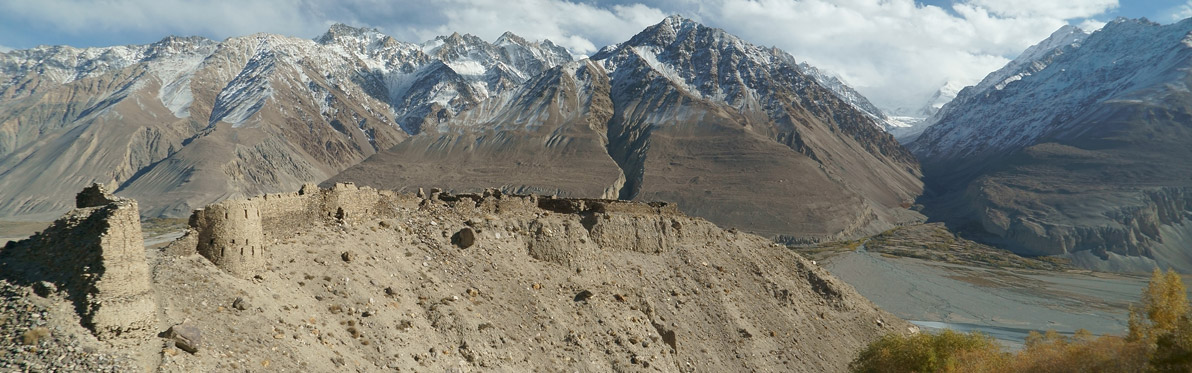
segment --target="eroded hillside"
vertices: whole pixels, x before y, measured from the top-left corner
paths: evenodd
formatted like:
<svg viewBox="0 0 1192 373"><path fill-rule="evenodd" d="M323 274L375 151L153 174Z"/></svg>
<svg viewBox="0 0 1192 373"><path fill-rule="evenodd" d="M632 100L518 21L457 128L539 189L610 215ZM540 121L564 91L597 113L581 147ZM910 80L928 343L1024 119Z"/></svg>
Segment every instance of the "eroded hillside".
<svg viewBox="0 0 1192 373"><path fill-rule="evenodd" d="M906 332L913 327L881 310L811 262L761 237L718 228L705 220L681 215L673 205L509 195L494 191L470 195L454 195L433 191L409 195L339 184L330 190L307 186L298 192L222 202L195 212L186 235L164 248L146 250L144 255L112 255L118 248L102 243L87 248L105 253L92 261L60 266L54 275L33 270L44 257L64 254L52 242L63 234L103 237L139 234L139 225L80 225L78 215L105 221L98 214L136 203L107 196L95 206L77 209L39 236L7 245L0 253L6 302L13 314L7 327L15 334L31 333L40 323L45 332L26 346L23 339L4 340L5 360L15 369L112 369L111 360L163 371L270 370L344 371L419 370L718 371L840 371L863 345L885 333ZM136 304L154 320L148 331L141 320L112 320L102 328L85 320L88 302L72 307L71 285L83 276L101 284L147 264L152 301ZM120 296L120 289L97 288L96 297ZM193 341L196 328L202 336L196 347L179 341Z"/></svg>

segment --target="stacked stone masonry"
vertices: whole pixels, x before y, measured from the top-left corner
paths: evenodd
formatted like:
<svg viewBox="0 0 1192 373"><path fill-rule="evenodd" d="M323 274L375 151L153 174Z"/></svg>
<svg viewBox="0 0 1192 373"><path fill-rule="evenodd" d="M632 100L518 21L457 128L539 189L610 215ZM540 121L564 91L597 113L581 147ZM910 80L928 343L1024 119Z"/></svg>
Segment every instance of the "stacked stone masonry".
<svg viewBox="0 0 1192 373"><path fill-rule="evenodd" d="M326 190L309 183L296 193L270 194L244 200L228 200L195 211L190 219L190 230L167 250L177 254L198 253L228 273L245 278L255 276L266 269L274 245L282 239L304 230L315 224L356 224L363 221L396 217L401 209L435 208L444 207L490 214L524 213L539 214L555 213L573 215L574 219L533 221L528 224L534 238L528 243L530 254L544 260L563 263L580 248L623 247L642 252L663 252L685 236L682 231L684 221L698 221L710 229L712 225L701 220L684 217L675 206L662 203L641 203L611 200L554 198L529 195L508 195L492 189L482 194L449 194L436 189L412 195L346 184L337 184Z"/></svg>
<svg viewBox="0 0 1192 373"><path fill-rule="evenodd" d="M25 240L8 243L0 253L0 274L11 282L40 284L43 289L51 286L73 303L82 323L101 339L136 336L152 332L156 325L156 302L153 295L142 236L138 205L134 200L118 198L110 194L99 183L85 189L77 197L77 208L64 215L43 232Z"/></svg>

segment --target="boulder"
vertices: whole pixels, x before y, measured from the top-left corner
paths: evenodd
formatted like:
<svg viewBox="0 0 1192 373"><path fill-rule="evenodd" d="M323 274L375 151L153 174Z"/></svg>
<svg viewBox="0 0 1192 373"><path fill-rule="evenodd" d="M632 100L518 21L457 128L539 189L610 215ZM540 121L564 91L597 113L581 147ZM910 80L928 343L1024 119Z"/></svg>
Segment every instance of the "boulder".
<svg viewBox="0 0 1192 373"><path fill-rule="evenodd" d="M166 333L166 338L172 341L176 347L182 350L193 354L197 352L201 345L201 332L199 328L190 324L183 323L171 327Z"/></svg>
<svg viewBox="0 0 1192 373"><path fill-rule="evenodd" d="M465 249L471 246L475 243L476 234L474 230L470 227L466 227L455 233L451 238L451 242L461 249Z"/></svg>

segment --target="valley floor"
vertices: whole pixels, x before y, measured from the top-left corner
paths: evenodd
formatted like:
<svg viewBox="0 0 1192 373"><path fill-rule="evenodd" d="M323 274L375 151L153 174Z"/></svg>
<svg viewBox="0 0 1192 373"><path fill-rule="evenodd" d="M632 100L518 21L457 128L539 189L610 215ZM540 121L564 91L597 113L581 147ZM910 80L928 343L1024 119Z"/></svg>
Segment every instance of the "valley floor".
<svg viewBox="0 0 1192 373"><path fill-rule="evenodd" d="M31 221L9 220L0 220L0 247L10 241L18 241L24 239L49 226L51 222L45 221Z"/></svg>
<svg viewBox="0 0 1192 373"><path fill-rule="evenodd" d="M962 331L977 330L992 336L1010 348L1020 348L1028 331L1054 330L1068 335L1083 327L1095 334L1125 334L1129 304L1137 302L1150 274L1121 274L1075 270L1053 271L992 268L900 257L865 250L863 246L859 250L839 252L821 259L820 264L880 307L929 331L945 327Z"/></svg>

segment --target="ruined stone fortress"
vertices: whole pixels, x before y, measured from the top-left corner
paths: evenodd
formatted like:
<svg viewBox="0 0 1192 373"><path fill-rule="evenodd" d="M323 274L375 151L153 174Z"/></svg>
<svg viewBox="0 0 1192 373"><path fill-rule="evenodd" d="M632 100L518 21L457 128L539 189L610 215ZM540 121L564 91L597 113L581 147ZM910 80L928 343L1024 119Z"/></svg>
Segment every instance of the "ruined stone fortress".
<svg viewBox="0 0 1192 373"><path fill-rule="evenodd" d="M588 243L586 238L566 233L582 231L595 245L625 247L643 251L660 252L673 245L678 236L666 234L680 229L682 224L672 217L682 216L675 206L662 203L639 203L611 200L558 198L529 195L507 195L493 189L480 194L448 194L435 189L411 195L346 184L337 184L329 189L321 189L310 183L295 193L270 194L244 200L228 200L194 211L189 221L190 229L184 236L171 244L167 251L179 255L197 252L225 271L239 277L250 277L266 269L272 245L315 224L353 224L368 220L397 217L402 209L413 209L440 206L477 214L494 214L542 211L581 215L580 220L536 220L529 225L533 239L529 243L531 254L546 260L566 260L567 254L558 252L564 246ZM644 222L641 216L657 217ZM602 219L596 219L593 214L601 214Z"/></svg>
<svg viewBox="0 0 1192 373"><path fill-rule="evenodd" d="M113 197L102 185L94 184L76 195L76 208L56 221L44 231L26 240L8 243L0 252L0 274L11 281L32 285L39 293L60 292L73 304L84 326L89 327L99 339L139 336L153 332L156 327L156 307L141 229L138 205L135 200Z"/></svg>
<svg viewBox="0 0 1192 373"><path fill-rule="evenodd" d="M468 242L475 239L473 228L480 229L484 217L502 216L524 228L520 238L533 258L565 265L577 257L599 255L600 250L630 250L648 253L662 253L681 243L705 242L725 233L706 221L682 215L674 205L591 199L571 199L525 195L506 195L494 189L480 194L447 194L436 189L411 195L340 183L326 190L309 183L294 193L270 194L244 200L227 200L193 211L187 231L163 250L167 255L201 255L219 268L236 277L249 278L266 271L279 241L319 224L355 224L369 220L395 218L412 209L441 209L470 220L452 239L453 243L466 234ZM0 273L4 278L51 292L61 292L74 304L82 322L100 339L143 336L156 331L156 306L141 228L138 206L134 200L115 197L97 183L77 194L77 206L43 232L25 240L8 243L0 253Z"/></svg>

